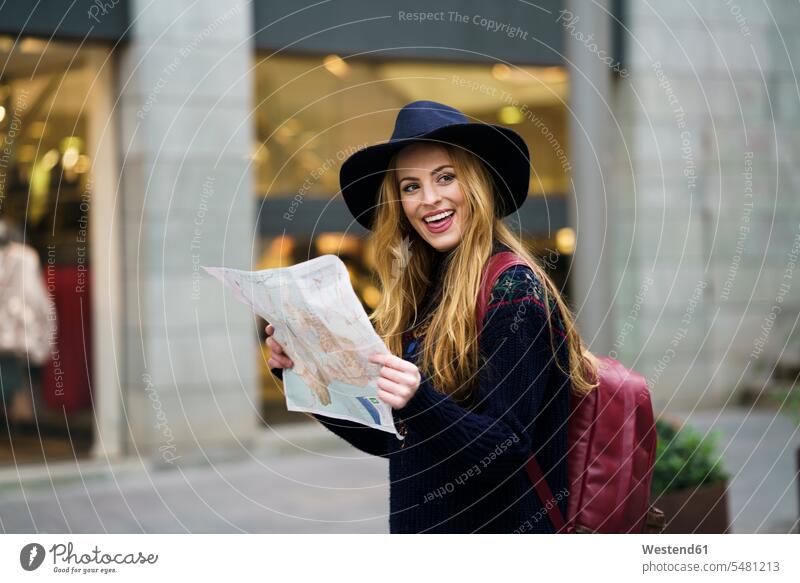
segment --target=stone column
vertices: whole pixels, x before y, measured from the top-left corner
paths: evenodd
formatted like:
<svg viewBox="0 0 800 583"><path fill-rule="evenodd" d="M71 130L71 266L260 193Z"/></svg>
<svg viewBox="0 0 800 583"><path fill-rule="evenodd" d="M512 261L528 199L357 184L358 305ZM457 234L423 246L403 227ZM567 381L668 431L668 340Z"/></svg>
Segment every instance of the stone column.
<svg viewBox="0 0 800 583"><path fill-rule="evenodd" d="M258 354L255 321L247 309L223 292L222 286L199 269L203 265L251 268L254 243L254 197L250 156L254 121L250 116L253 85L252 8L250 2L201 0L152 3L148 0L130 1L133 30L120 62L118 114L121 121L122 188L120 229L124 231L124 353L118 362L125 389L123 419L129 428L127 453L172 462L211 446L233 444L252 438L258 429L259 401L256 366Z"/></svg>
<svg viewBox="0 0 800 583"><path fill-rule="evenodd" d="M569 121L570 153L573 163L572 177L574 189L571 195L571 221L577 236L571 274L573 306L579 331L589 348L598 355L609 352L612 327L611 311L612 307L610 255L611 238L609 229L613 227L613 194L608 187L608 128L610 116L609 90L611 75L610 67L599 58L597 52L589 49L585 40L591 35L591 44L611 55L610 20L607 1L587 2L570 0L557 20L564 28L566 51L570 76L570 102Z"/></svg>

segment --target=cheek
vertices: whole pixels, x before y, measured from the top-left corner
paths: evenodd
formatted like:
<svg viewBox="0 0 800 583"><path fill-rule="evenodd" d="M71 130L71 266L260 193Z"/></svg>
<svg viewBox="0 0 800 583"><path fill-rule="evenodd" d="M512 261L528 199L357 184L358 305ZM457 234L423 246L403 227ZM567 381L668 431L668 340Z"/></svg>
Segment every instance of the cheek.
<svg viewBox="0 0 800 583"><path fill-rule="evenodd" d="M416 210L416 205L413 201L405 200L401 200L401 206L403 211L407 219L411 221L413 217Z"/></svg>
<svg viewBox="0 0 800 583"><path fill-rule="evenodd" d="M460 221L463 225L463 219L468 218L465 216L468 211L466 200L459 184L455 184L449 192L448 197L451 201L454 207L459 211Z"/></svg>
<svg viewBox="0 0 800 583"><path fill-rule="evenodd" d="M465 198L462 190L458 182L448 186L447 196L452 202L454 206L461 208L465 207Z"/></svg>

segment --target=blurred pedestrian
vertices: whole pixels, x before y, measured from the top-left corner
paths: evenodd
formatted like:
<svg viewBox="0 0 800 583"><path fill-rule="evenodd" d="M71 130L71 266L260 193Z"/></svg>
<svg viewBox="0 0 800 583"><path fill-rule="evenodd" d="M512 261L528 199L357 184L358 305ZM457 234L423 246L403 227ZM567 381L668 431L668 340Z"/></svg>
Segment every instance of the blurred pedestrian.
<svg viewBox="0 0 800 583"><path fill-rule="evenodd" d="M35 414L30 384L25 382L31 364L41 364L48 359L50 342L55 329L52 308L41 272L39 259L35 250L25 244L13 241L10 227L4 219L0 218L0 389L2 393L2 401L8 420L13 424L33 421Z"/></svg>

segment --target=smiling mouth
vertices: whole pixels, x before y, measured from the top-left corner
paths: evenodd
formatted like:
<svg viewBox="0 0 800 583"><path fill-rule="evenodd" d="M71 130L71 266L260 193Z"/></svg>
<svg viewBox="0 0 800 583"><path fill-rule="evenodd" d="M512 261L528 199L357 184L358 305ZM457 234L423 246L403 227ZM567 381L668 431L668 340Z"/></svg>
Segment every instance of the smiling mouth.
<svg viewBox="0 0 800 583"><path fill-rule="evenodd" d="M423 221L427 224L434 224L441 223L453 215L455 211L451 210L446 211L442 211L442 212L432 216L423 218Z"/></svg>

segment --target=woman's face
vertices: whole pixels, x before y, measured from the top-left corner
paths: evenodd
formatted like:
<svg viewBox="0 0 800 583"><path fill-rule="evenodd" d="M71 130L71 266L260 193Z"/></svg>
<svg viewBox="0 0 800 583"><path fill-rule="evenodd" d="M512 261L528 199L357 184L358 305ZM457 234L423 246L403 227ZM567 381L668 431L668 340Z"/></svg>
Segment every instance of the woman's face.
<svg viewBox="0 0 800 583"><path fill-rule="evenodd" d="M464 195L446 150L437 144L418 143L403 148L397 155L395 176L397 180L403 210L410 223L420 236L439 252L446 252L452 250L460 243L468 211Z"/></svg>

